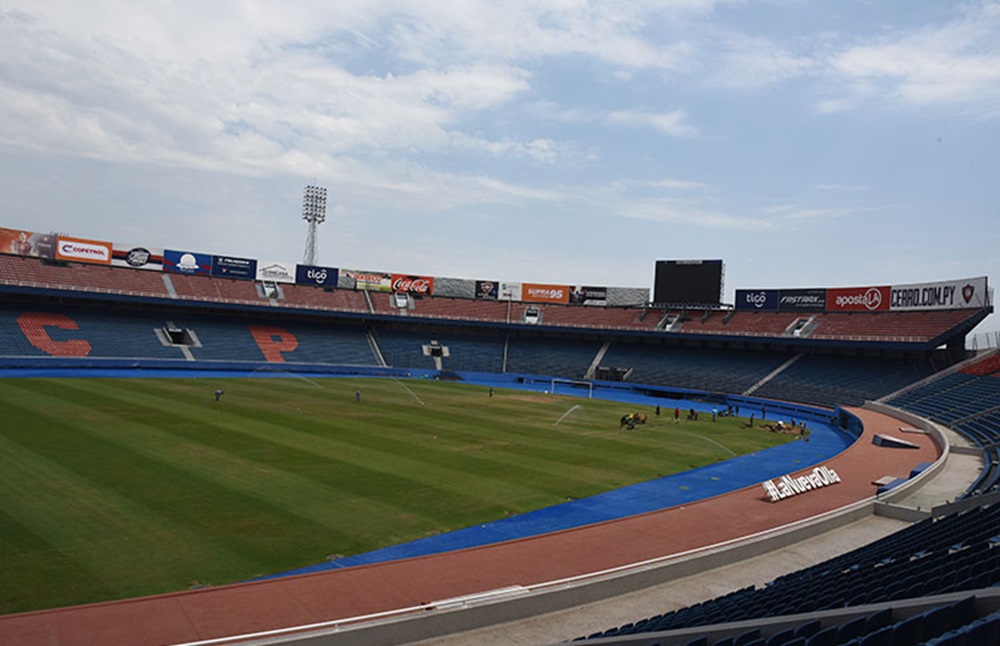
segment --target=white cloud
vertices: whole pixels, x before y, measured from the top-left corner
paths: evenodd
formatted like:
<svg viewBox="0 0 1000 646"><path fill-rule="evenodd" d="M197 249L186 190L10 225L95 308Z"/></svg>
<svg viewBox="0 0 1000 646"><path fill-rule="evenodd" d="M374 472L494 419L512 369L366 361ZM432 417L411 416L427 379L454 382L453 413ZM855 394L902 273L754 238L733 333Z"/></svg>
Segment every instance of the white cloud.
<svg viewBox="0 0 1000 646"><path fill-rule="evenodd" d="M915 31L896 31L885 35L872 42L853 46L831 56L827 62L832 80L838 84L831 90L833 97L818 102L820 112L833 112L871 103L916 107L939 105L959 106L990 116L995 115L995 104L1000 98L1000 22L1000 4L992 2L964 6L964 14L949 23L931 26Z"/></svg>
<svg viewBox="0 0 1000 646"><path fill-rule="evenodd" d="M675 110L661 113L630 109L611 112L607 117L607 122L616 125L639 126L649 127L669 136L676 137L695 137L698 133L698 128L687 123L687 113L682 110Z"/></svg>

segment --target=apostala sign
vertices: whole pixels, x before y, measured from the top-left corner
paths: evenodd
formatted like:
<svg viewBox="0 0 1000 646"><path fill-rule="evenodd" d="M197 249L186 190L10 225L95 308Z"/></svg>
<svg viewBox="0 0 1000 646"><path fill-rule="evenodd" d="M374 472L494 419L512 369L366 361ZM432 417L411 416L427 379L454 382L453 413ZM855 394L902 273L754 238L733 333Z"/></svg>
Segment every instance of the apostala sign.
<svg viewBox="0 0 1000 646"><path fill-rule="evenodd" d="M819 488L838 483L842 480L834 470L826 466L821 466L813 469L810 473L795 477L786 475L776 480L769 480L761 484L769 502L774 502Z"/></svg>

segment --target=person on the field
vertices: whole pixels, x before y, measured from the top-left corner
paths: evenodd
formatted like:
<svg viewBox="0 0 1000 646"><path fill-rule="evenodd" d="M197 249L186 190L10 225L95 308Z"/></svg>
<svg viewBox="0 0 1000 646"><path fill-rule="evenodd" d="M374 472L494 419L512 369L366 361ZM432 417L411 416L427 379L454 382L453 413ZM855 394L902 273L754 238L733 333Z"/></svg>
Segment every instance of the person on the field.
<svg viewBox="0 0 1000 646"><path fill-rule="evenodd" d="M357 389L355 395L355 403L361 404L361 393L360 389Z"/></svg>
<svg viewBox="0 0 1000 646"><path fill-rule="evenodd" d="M214 393L215 399L216 402L220 401L220 399L223 393L223 389L216 389Z"/></svg>

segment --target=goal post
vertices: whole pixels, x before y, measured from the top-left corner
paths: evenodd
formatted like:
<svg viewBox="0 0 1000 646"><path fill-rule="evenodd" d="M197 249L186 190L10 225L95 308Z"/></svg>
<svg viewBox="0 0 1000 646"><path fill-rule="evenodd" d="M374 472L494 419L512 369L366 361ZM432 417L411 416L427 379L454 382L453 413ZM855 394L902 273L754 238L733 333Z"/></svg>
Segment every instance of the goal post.
<svg viewBox="0 0 1000 646"><path fill-rule="evenodd" d="M583 388L587 389L588 395L587 394L588 399L593 399L593 384L591 381L560 378L552 378L551 380L549 392L551 394L555 394L557 385L564 385L574 389L579 388Z"/></svg>

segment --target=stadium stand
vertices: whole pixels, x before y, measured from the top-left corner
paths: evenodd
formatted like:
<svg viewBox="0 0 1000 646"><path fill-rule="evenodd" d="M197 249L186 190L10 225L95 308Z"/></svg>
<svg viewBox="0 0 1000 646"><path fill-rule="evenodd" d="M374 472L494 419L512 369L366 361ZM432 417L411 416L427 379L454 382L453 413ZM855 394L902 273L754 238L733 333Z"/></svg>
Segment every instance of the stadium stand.
<svg viewBox="0 0 1000 646"><path fill-rule="evenodd" d="M595 365L624 368L633 383L721 393L750 393L758 397L833 407L886 397L886 403L963 432L982 449L983 468L967 496L995 496L1000 488L1000 354L995 353L947 375L936 372L963 357L936 349L940 345L961 346L962 336L986 316L986 311L816 313L798 335L789 332L802 313L531 304L434 296L410 297L412 307L398 308L392 294L283 284L272 296L260 291L256 282L0 256L0 358L68 357L256 362L271 368L278 364L379 365L379 356L395 368L434 369L435 363L422 350L433 338L450 351L442 360L443 371L544 375L580 379ZM623 643L637 634L675 644L668 632L706 628L683 643L724 644L885 644L914 643L983 644L1000 642L1000 595L988 604L969 596L1000 581L1000 504L986 505L924 521L866 547L768 583L589 635L599 643ZM726 634L723 625L735 621L760 623ZM851 610L850 616L816 618L832 609ZM182 332L179 342L171 343L168 327ZM538 314L534 329L524 317L528 310ZM668 315L677 322L666 331L660 327ZM921 599L927 600L919 611L906 609ZM961 595L937 602L938 596Z"/></svg>
<svg viewBox="0 0 1000 646"><path fill-rule="evenodd" d="M917 644L941 637L951 631L961 634L980 629L974 626L984 615L976 612L974 600L969 596L902 619L890 608L864 608L871 605L987 588L1000 580L1000 505L995 504L920 522L874 543L806 569L776 579L761 588L747 587L708 601L589 635L585 640L648 633L664 633L656 637L669 637L669 630L812 613L839 608L858 608L861 614L842 623L827 624L815 619L799 619L797 625L775 624L750 629L741 626L739 635L691 636L689 643L719 644L732 643L789 644L802 637L804 644L888 643L893 644ZM990 612L990 622L998 621Z"/></svg>

